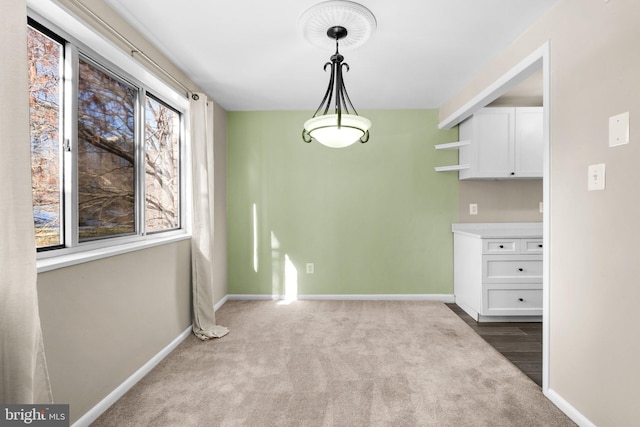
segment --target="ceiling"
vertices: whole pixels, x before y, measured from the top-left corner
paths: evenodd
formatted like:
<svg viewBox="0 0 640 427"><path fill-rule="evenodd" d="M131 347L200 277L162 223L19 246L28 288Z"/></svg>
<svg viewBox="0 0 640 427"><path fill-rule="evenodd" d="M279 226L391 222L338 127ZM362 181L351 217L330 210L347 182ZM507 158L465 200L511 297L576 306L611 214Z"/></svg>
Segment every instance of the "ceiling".
<svg viewBox="0 0 640 427"><path fill-rule="evenodd" d="M228 111L266 110L316 110L328 85L329 73L322 68L333 52L313 46L302 37L297 26L300 15L320 0L255 0L233 1L209 0L106 0L114 9L160 49L209 95ZM341 51L350 67L345 76L345 84L356 109L438 108L489 62L491 58L511 43L550 8L557 0L359 0L376 16L377 30L364 45L353 50Z"/></svg>

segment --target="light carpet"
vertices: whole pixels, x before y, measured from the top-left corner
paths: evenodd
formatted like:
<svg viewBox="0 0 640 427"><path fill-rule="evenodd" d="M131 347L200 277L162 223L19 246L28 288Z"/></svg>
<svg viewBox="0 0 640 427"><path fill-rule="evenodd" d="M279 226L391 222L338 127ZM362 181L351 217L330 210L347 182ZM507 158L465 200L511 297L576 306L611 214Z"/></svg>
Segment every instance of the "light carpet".
<svg viewBox="0 0 640 427"><path fill-rule="evenodd" d="M575 425L543 395L539 387L488 344L442 303L419 301L297 301L285 304L274 301L229 301L216 313L217 321L230 329L230 334L220 339L203 342L193 336L188 338L95 422L93 426L455 426L571 426Z"/></svg>

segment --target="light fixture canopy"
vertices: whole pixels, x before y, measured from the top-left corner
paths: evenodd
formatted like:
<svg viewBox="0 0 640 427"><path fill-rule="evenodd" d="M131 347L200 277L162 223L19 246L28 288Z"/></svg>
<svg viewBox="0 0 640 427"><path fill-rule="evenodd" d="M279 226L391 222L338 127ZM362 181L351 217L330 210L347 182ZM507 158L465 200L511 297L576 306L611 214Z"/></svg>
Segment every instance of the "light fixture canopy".
<svg viewBox="0 0 640 427"><path fill-rule="evenodd" d="M328 50L332 50L334 45L334 37L327 37L327 29L340 26L348 29L348 35L341 39L341 47L344 52L358 47L365 43L374 33L377 27L377 21L372 12L364 6L352 1L338 0L331 0L316 4L305 11L301 16L298 23L298 27L301 34L310 44Z"/></svg>
<svg viewBox="0 0 640 427"><path fill-rule="evenodd" d="M343 78L343 68L349 69L348 64L344 62L344 58L339 52L339 42L350 40L349 46L354 47L363 43L372 33L375 29L376 23L375 18L369 10L358 4L348 1L328 1L319 4L306 11L301 18L300 22L303 33L308 40L317 45L323 45L328 40L335 45L335 52L324 66L325 72L329 66L331 71L329 84L322 101L311 119L305 121L302 133L303 140L308 143L313 139L328 147L339 148L351 145L357 141L364 143L369 140L369 130L372 124L367 118L359 116L348 95ZM318 28L323 25L330 25L324 29L324 43L317 43ZM352 22L357 30L355 36L351 34L341 22ZM330 110L333 101L335 105L332 112Z"/></svg>

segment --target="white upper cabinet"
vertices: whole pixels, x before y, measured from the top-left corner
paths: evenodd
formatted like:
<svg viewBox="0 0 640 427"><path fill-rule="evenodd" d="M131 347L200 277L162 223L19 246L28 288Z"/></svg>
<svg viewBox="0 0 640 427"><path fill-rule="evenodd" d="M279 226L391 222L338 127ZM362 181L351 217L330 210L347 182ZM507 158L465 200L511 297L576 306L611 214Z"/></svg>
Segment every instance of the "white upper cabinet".
<svg viewBox="0 0 640 427"><path fill-rule="evenodd" d="M542 107L509 107L505 108L483 108L461 124L459 128L460 140L469 141L469 144L459 147L459 163L469 167L459 170L459 179L474 179L542 178L543 136L543 112Z"/></svg>
<svg viewBox="0 0 640 427"><path fill-rule="evenodd" d="M543 111L541 107L535 107L531 108L515 108L516 124L515 128L516 130L515 140L516 144L515 167L515 175L521 177L542 178L543 174Z"/></svg>

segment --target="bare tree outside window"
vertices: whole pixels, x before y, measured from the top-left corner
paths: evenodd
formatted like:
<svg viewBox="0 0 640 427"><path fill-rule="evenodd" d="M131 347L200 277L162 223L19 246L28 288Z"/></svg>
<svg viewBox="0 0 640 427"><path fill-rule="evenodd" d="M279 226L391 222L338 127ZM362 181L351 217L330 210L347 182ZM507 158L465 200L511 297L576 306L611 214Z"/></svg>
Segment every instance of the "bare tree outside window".
<svg viewBox="0 0 640 427"><path fill-rule="evenodd" d="M146 187L145 220L146 231L150 233L175 229L180 227L179 208L180 203L179 194L180 178L179 169L180 125L180 114L152 97L147 96L145 106L145 127Z"/></svg>
<svg viewBox="0 0 640 427"><path fill-rule="evenodd" d="M37 248L62 245L61 220L60 141L60 128L61 70L63 45L29 26L28 31L28 70L29 84L30 128L33 206L36 244Z"/></svg>
<svg viewBox="0 0 640 427"><path fill-rule="evenodd" d="M158 233L181 229L181 179L182 113L171 103L147 92L145 84L126 74L100 57L89 55L73 42L65 39L29 17L27 38L30 115L30 136L33 204L36 244L38 251L71 248L70 253L76 252L83 242L101 239L105 241L87 246L88 250L136 240L130 239L109 242L108 238ZM77 99L67 102L63 92L77 87ZM150 85L150 90L165 90L160 86ZM71 228L63 228L71 222L75 222ZM61 144L66 137L70 144Z"/></svg>
<svg viewBox="0 0 640 427"><path fill-rule="evenodd" d="M137 90L81 59L79 63L78 90L78 204L79 237L81 241L108 236L135 233L135 110Z"/></svg>

